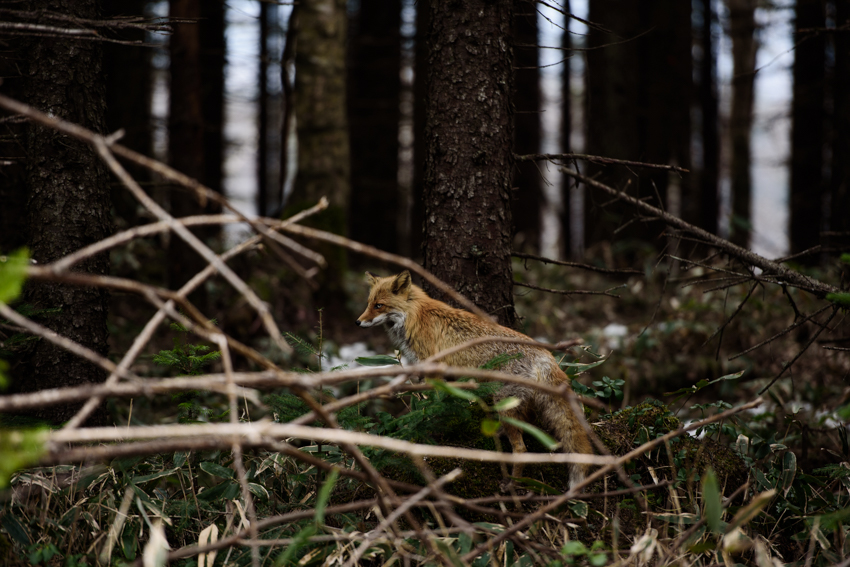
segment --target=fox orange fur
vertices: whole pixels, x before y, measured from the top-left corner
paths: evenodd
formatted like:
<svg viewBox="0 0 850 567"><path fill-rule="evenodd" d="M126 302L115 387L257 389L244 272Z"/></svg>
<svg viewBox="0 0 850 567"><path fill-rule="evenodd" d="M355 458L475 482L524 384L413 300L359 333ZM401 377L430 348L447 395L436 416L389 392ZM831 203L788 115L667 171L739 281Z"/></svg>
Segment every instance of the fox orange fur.
<svg viewBox="0 0 850 567"><path fill-rule="evenodd" d="M385 325L390 338L406 357L414 361L424 360L439 352L475 338L490 336L530 339L523 334L431 298L421 288L412 284L410 272L405 271L395 276L379 277L367 272L367 282L371 287L367 308L355 323L362 327ZM534 414L560 442L564 452L593 453L592 448L585 431L566 400L538 390L515 384L504 384L498 395L502 398L513 396L520 400L520 404L502 415L525 421ZM533 346L513 345L510 347L524 354L521 358L509 361L501 370L513 374L555 386L568 383L568 379L548 350ZM444 357L444 361L453 366L478 367L505 351L506 345L497 343L482 343ZM526 453L521 430L503 422L503 429L511 444L514 453ZM586 476L587 465L572 464L570 478L573 486ZM511 476L521 476L521 465L515 463Z"/></svg>

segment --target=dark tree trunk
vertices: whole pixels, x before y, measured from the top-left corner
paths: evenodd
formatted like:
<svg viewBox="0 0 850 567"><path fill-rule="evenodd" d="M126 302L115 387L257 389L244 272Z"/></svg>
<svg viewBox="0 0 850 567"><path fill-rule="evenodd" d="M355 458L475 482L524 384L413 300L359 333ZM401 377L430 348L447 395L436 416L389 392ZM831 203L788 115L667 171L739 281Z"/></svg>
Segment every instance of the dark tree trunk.
<svg viewBox="0 0 850 567"><path fill-rule="evenodd" d="M103 67L106 82L107 128L110 133L122 129L126 132L119 143L148 156L153 154L151 110L152 75L150 61L150 48L138 45L111 44L104 51ZM121 184L113 183L111 193L119 227L140 225L141 220L138 216L139 205L135 198ZM103 4L105 16L142 16L148 0L104 0ZM124 164L135 179L143 183L150 181L149 171L145 168ZM130 41L145 42L145 32L141 30L122 30L121 39Z"/></svg>
<svg viewBox="0 0 850 567"><path fill-rule="evenodd" d="M730 230L730 241L744 247L749 247L752 226L751 205L751 155L750 144L753 116L754 84L757 44L755 35L756 29L754 15L756 0L727 0L730 16L730 34L732 41L733 71L730 128L731 165L730 170L732 198L732 218Z"/></svg>
<svg viewBox="0 0 850 567"><path fill-rule="evenodd" d="M26 208L27 189L26 184L24 137L26 125L23 121L10 121L4 113L0 128L0 158L4 162L0 168L0 237L0 254L5 254L26 245L28 241L28 232ZM3 78L2 92L6 95L19 100L24 98L23 87L26 64L26 56L25 41L20 37L4 37L0 43L0 74Z"/></svg>
<svg viewBox="0 0 850 567"><path fill-rule="evenodd" d="M361 0L359 9L351 20L349 29L348 108L351 155L351 202L350 229L352 238L394 253L400 250L398 219L406 213L402 210L398 179L399 146L401 45L400 25L401 21L401 1Z"/></svg>
<svg viewBox="0 0 850 567"><path fill-rule="evenodd" d="M619 2L615 0L595 0L589 3L589 20L615 33L609 34L596 27L591 27L586 41L589 47L612 44L600 49L593 49L587 52L586 74L586 153L624 159L638 159L641 154L640 140L637 135L639 124L638 87L640 60L636 42L616 43L624 38L634 38L640 31L640 7L638 2ZM608 198L585 188L585 245L589 246L612 237L613 231L633 217L633 212L616 204L602 208L599 204L607 202ZM591 164L588 172L602 175L601 180L619 185L624 176L621 170L600 168Z"/></svg>
<svg viewBox="0 0 850 567"><path fill-rule="evenodd" d="M258 88L258 115L257 119L258 135L256 163L257 167L257 213L261 216L268 216L270 192L271 187L268 168L269 152L268 146L269 134L269 100L268 83L269 59L269 16L271 12L269 3L261 2L260 7L259 26L260 30L259 45Z"/></svg>
<svg viewBox="0 0 850 567"><path fill-rule="evenodd" d="M193 178L203 180L205 159L204 128L202 104L202 96L200 42L200 26L197 22L183 23L174 23L174 32L170 38L169 161L173 167ZM188 281L192 276L203 268L203 261L186 243L172 234L168 256L169 272L169 285L176 289ZM192 194L173 186L170 196L171 214L178 218L199 213L200 206ZM199 20L201 0L170 0L170 18L177 20ZM200 296L196 295L193 299L199 301Z"/></svg>
<svg viewBox="0 0 850 567"><path fill-rule="evenodd" d="M205 185L219 193L223 193L224 157L224 110L226 47L225 20L226 2L222 0L201 0L199 29L200 51L201 108L203 125L203 171L201 179ZM201 233L205 239L220 237L220 229L214 226L203 228ZM219 206L209 202L203 211L207 213L217 213L221 210Z"/></svg>
<svg viewBox="0 0 850 567"><path fill-rule="evenodd" d="M425 209L424 190L425 163L427 151L425 132L426 126L426 107L428 87L429 50L428 34L430 19L430 0L417 0L416 5L416 30L414 62L414 82L413 91L414 95L413 122L413 175L411 221L411 236L410 249L416 254L424 254L424 213Z"/></svg>
<svg viewBox="0 0 850 567"><path fill-rule="evenodd" d="M830 237L829 244L844 247L850 246L850 33L846 31L833 34L835 58L834 64L833 111L832 130L833 134L831 178L830 183L830 210L829 229L834 236ZM835 0L836 27L850 26L850 3L845 0ZM850 286L850 270L845 263L843 267L844 275L843 286Z"/></svg>
<svg viewBox="0 0 850 567"><path fill-rule="evenodd" d="M562 104L560 143L561 153L571 153L572 112L571 107L572 102L571 87L571 59L566 59L562 64L561 90ZM569 257L573 248L571 237L572 224L571 213L571 194L572 180L564 175L562 182L562 191L563 211L561 219L561 223L563 238L562 252L565 257ZM562 45L564 57L570 56L572 45L572 39L569 31L570 17L565 15ZM571 14L569 0L564 0L561 4L565 14Z"/></svg>
<svg viewBox="0 0 850 567"><path fill-rule="evenodd" d="M28 201L31 254L38 263L48 263L111 234L109 175L105 166L88 145L48 128L31 123L26 135ZM31 40L27 52L29 62L24 87L25 101L40 110L98 132L105 132L105 90L103 82L101 44L97 42L42 37ZM60 308L60 312L44 320L44 324L63 335L103 355L108 351L106 322L109 294L105 290L41 283L28 286L23 299L38 308ZM13 379L13 390L30 391L100 382L105 378L104 372L90 363L54 346L45 340L39 340ZM29 3L28 9L57 11L73 17L99 19L101 15L98 0L49 0ZM77 407L57 406L35 411L38 417L57 423L71 418ZM109 254L101 254L80 264L78 270L103 276L109 272ZM89 422L105 422L105 413L95 412Z"/></svg>
<svg viewBox="0 0 850 567"><path fill-rule="evenodd" d="M454 284L457 289L505 325L513 326L516 320L512 295L510 190L513 170L511 98L513 78L511 49L512 5L511 0L473 0L463 3L431 3L430 50L426 139L425 208L425 267L443 280Z"/></svg>
<svg viewBox="0 0 850 567"><path fill-rule="evenodd" d="M200 19L205 15L201 10L202 0L170 0L170 17L177 20L186 19L199 21L173 24L174 32L170 39L169 158L170 164L178 170L206 184L220 180L220 159L216 160L216 156L207 156L208 140L205 119L205 93L204 78L211 79L201 72L209 60L202 55L202 27L216 23ZM168 258L169 287L176 289L185 283L205 266L205 262L190 246L172 234L169 245ZM205 209L190 192L178 187L172 187L170 198L172 215L178 218L213 211L212 207ZM207 305L207 296L205 288L201 287L190 296L190 300L203 310ZM207 230L193 230L202 240L209 240L211 233ZM207 179L209 173L217 177ZM205 50L215 48L204 46Z"/></svg>
<svg viewBox="0 0 850 567"><path fill-rule="evenodd" d="M691 170L691 136L692 70L692 42L691 1L667 2L650 2L647 8L647 16L642 23L645 30L652 30L638 41L641 46L641 72L640 95L644 103L640 128L646 132L641 159L651 163L672 164ZM670 172L647 170L641 172L640 185L654 194L656 187L665 203L669 198ZM691 192L690 175L678 176L680 211L692 208L691 203L697 200ZM647 237L652 241L656 240L662 227L649 225Z"/></svg>
<svg viewBox="0 0 850 567"><path fill-rule="evenodd" d="M713 0L701 0L701 21L699 41L701 56L699 69L698 102L701 113L700 125L701 129L702 163L696 179L698 187L698 197L691 202L693 208L685 208L687 220L714 234L718 233L719 199L719 139L716 44L712 32L716 16L712 7Z"/></svg>
<svg viewBox="0 0 850 567"><path fill-rule="evenodd" d="M540 154L541 136L541 123L540 119L541 95L539 76L539 57L537 16L536 5L531 2L519 2L514 17L514 64L515 68L514 117L515 152L519 154ZM513 176L512 211L517 244L528 251L538 253L540 243L541 209L543 203L542 180L538 165L534 160L517 163Z"/></svg>
<svg viewBox="0 0 850 567"><path fill-rule="evenodd" d="M593 27L588 38L591 47L612 44L588 52L587 75L587 103L588 153L616 158L677 165L688 168L690 163L691 43L690 2L659 3L655 2L617 2L613 0L594 0L590 5L590 20L613 32L605 33ZM615 230L635 219L635 212L627 206L616 204L600 209L598 204L609 200L590 191L586 196L586 240L588 244L610 239ZM602 175L605 180L620 185L631 175L629 192L641 198L649 198L666 206L669 174L652 170L637 170L632 174L621 168L607 167ZM655 243L661 227L641 222L632 222L617 234L623 240L632 239ZM682 180L683 195L688 195L688 186Z"/></svg>
<svg viewBox="0 0 850 567"><path fill-rule="evenodd" d="M294 98L298 145L298 169L286 213L299 211L317 203L322 196L329 198L330 205L326 211L309 219L310 225L348 237L348 214L350 199L350 156L346 101L346 71L345 56L347 21L345 0L313 0L298 5ZM345 296L342 284L344 274L347 269L347 255L342 248L328 245L315 248L327 259L328 266L321 276L323 295L314 297L317 306L341 313L345 311Z"/></svg>
<svg viewBox="0 0 850 567"><path fill-rule="evenodd" d="M793 42L797 45L794 52L791 151L790 196L789 216L790 224L789 236L791 253L798 253L820 244L820 233L825 224L822 215L824 180L823 181L825 68L826 43L824 34L819 32L794 32ZM825 24L825 0L797 0L795 30L810 28L823 28ZM819 255L813 254L798 258L801 262L811 264L818 262Z"/></svg>

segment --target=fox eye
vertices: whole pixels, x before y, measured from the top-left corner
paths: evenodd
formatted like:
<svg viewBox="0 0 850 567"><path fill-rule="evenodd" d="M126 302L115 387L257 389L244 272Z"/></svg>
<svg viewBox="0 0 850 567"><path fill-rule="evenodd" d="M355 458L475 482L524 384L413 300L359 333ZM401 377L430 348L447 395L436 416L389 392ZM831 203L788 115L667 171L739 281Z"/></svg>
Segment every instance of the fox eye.
<svg viewBox="0 0 850 567"><path fill-rule="evenodd" d="M376 308L374 309L381 309L383 306L384 305L380 303L376 303L374 307Z"/></svg>

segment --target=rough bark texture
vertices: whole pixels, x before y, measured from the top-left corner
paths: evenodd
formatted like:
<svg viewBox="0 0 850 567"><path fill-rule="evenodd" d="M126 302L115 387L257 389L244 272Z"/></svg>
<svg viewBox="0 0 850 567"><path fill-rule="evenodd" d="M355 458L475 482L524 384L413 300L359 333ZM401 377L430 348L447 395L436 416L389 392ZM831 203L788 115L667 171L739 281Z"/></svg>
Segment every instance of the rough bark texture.
<svg viewBox="0 0 850 567"><path fill-rule="evenodd" d="M3 120L0 124L0 158L4 162L0 169L0 237L0 254L7 253L28 244L28 229L26 221L26 192L25 155L23 140L26 125L21 122ZM22 99L23 79L26 69L25 51L22 38L13 36L0 39L0 74L3 78L2 91L6 95L16 99Z"/></svg>
<svg viewBox="0 0 850 567"><path fill-rule="evenodd" d="M822 218L823 190L825 63L826 38L823 33L802 32L795 31L793 39L797 46L794 52L793 79L790 191L789 219L790 223L790 252L795 253L804 251L820 243L820 233L825 224ZM823 28L825 24L825 0L797 0L795 30L810 28ZM819 255L806 255L799 260L806 263L816 263Z"/></svg>
<svg viewBox="0 0 850 567"><path fill-rule="evenodd" d="M513 170L511 101L513 81L511 45L512 4L510 0L487 1L473 0L462 3L432 3L431 8L425 178L425 267L493 315L505 326L514 326L516 318L512 296L510 187ZM428 292L439 297L435 289Z"/></svg>
<svg viewBox="0 0 850 567"><path fill-rule="evenodd" d="M756 30L754 15L757 0L726 0L729 11L733 62L732 96L730 126L732 213L730 232L730 240L741 247L749 247L751 232L751 159L750 142L753 118L754 84L757 44L755 34Z"/></svg>
<svg viewBox="0 0 850 567"><path fill-rule="evenodd" d="M538 31L536 5L530 2L517 2L514 18L514 51L515 81L514 104L516 111L514 118L515 152L519 154L540 154L541 134L540 110L541 106L541 92L539 78L539 64ZM539 252L541 217L541 208L543 204L542 179L537 162L527 161L517 164L514 173L512 211L517 246L534 253Z"/></svg>
<svg viewBox="0 0 850 567"><path fill-rule="evenodd" d="M41 263L53 261L75 250L104 238L112 232L109 189L110 178L105 166L88 145L41 126L30 125L26 135L28 203L28 221L31 228L30 248L34 259ZM101 68L101 43L50 38L34 38L27 49L29 62L24 89L26 102L40 110L99 132L104 132L106 110ZM24 300L40 308L60 308L61 312L46 319L44 323L57 332L106 356L108 348L107 315L109 293L103 290L48 284L28 285ZM105 375L100 369L42 340L36 343L30 357L14 373L13 390L30 391L104 381ZM101 17L98 0L49 0L29 3L29 10L45 9L85 18ZM41 409L35 412L38 417L54 422L70 419L76 407L61 406ZM109 270L109 255L101 254L79 265L78 270L96 274L107 274ZM104 421L103 412L94 414L91 421Z"/></svg>
<svg viewBox="0 0 850 567"><path fill-rule="evenodd" d="M402 215L398 177L399 147L401 44L400 28L401 18L401 0L361 0L359 9L351 20L349 58L348 108L351 155L351 205L350 228L352 238L394 253L400 250L398 223Z"/></svg>
<svg viewBox="0 0 850 567"><path fill-rule="evenodd" d="M609 34L592 27L589 37L590 47L605 46L588 52L587 77L587 153L617 158L678 165L688 169L690 161L691 21L691 2L618 2L614 0L594 0L590 5L590 20L613 32ZM586 243L590 244L611 238L614 231L635 217L634 210L620 203L600 209L599 204L608 199L590 192L586 197ZM602 178L611 183L621 184L631 177L630 193L641 198L648 197L657 202L658 194L666 207L669 173L652 170L637 170L633 174L621 168L607 167ZM617 234L617 238L656 242L660 229L648 223L635 222ZM682 195L689 195L687 182L682 179Z"/></svg>
<svg viewBox="0 0 850 567"><path fill-rule="evenodd" d="M846 246L850 245L850 33L846 32L833 34L835 58L833 94L833 133L832 162L830 186L831 213L829 229L835 236L830 236L829 245ZM835 0L836 27L850 25L850 2L843 0ZM844 276L843 285L850 286L850 268L846 264L842 267Z"/></svg>
<svg viewBox="0 0 850 567"><path fill-rule="evenodd" d="M687 207L685 219L713 234L718 234L719 198L719 139L716 44L713 34L713 25L716 19L711 0L701 0L700 11L701 20L699 42L701 57L699 69L698 102L701 113L700 131L702 151L702 163L697 175L696 182L699 192L691 203L694 207Z"/></svg>
<svg viewBox="0 0 850 567"><path fill-rule="evenodd" d="M145 155L152 155L151 95L152 77L150 65L151 48L140 45L111 44L104 51L104 75L106 83L107 128L110 133L121 129L126 131L120 143ZM119 226L134 226L140 223L138 201L121 185L113 182L111 194ZM139 16L144 14L146 0L104 0L103 5L105 16ZM150 181L150 173L146 168L125 164L134 178L141 182ZM143 30L121 30L120 39L143 42L146 38Z"/></svg>
<svg viewBox="0 0 850 567"><path fill-rule="evenodd" d="M201 50L200 27L202 23L174 23L174 32L170 39L170 59L169 162L174 168L205 183L205 151L204 134L205 130L202 105ZM181 239L172 235L169 246L168 259L169 286L173 289L179 288L204 267L205 263L199 255ZM201 213L203 209L192 194L173 186L170 194L171 214L177 218ZM186 19L197 20L201 15L201 0L170 0L170 17L177 20ZM204 309L207 301L205 290L201 287L189 297L199 308ZM203 237L199 231L195 233Z"/></svg>

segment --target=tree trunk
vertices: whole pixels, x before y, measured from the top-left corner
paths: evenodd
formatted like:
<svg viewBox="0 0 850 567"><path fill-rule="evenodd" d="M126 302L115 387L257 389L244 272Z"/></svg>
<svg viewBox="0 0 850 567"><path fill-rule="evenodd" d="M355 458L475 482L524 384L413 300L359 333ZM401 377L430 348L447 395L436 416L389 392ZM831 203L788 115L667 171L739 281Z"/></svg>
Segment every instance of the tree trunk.
<svg viewBox="0 0 850 567"><path fill-rule="evenodd" d="M562 102L560 144L562 153L571 153L572 111L571 106L572 102L571 83L571 59L566 59L562 64L561 91ZM562 235L562 253L564 257L570 257L574 248L571 236L572 227L571 208L571 196L573 183L570 178L563 176L561 189L562 193L563 210L561 219ZM571 17L565 15L564 22L564 29L562 35L562 52L566 58L571 52L572 40L569 30ZM565 14L571 13L569 0L564 0L561 4Z"/></svg>
<svg viewBox="0 0 850 567"><path fill-rule="evenodd" d="M394 253L400 250L398 219L406 212L402 210L398 179L401 72L401 1L361 0L359 9L352 18L349 34L348 107L351 156L351 202L350 229L352 238Z"/></svg>
<svg viewBox="0 0 850 567"><path fill-rule="evenodd" d="M27 195L26 182L26 153L24 147L26 124L21 121L8 120L4 111L3 120L0 124L0 154L4 163L0 169L0 227L0 254L6 254L28 244L28 234L26 200ZM4 94L12 98L20 100L24 99L23 91L26 62L26 41L21 37L4 37L0 54L0 74L3 78L2 89Z"/></svg>
<svg viewBox="0 0 850 567"><path fill-rule="evenodd" d="M830 212L829 227L831 234L829 242L830 246L843 246L845 251L850 244L850 33L844 31L833 34L835 59L834 68L833 103L834 107L832 125L833 136L831 177L830 182ZM844 26L845 31L850 26L850 3L844 0L835 0L836 27ZM850 268L845 263L842 268L844 276L843 284L845 290L850 284Z"/></svg>
<svg viewBox="0 0 850 567"><path fill-rule="evenodd" d="M756 5L756 0L726 0L730 15L730 34L732 41L733 71L730 126L732 213L730 232L731 241L743 247L749 247L752 227L751 206L751 159L750 142L753 118L754 84L757 46L754 13Z"/></svg>
<svg viewBox="0 0 850 567"><path fill-rule="evenodd" d="M516 110L514 117L515 150L517 154L540 154L541 138L541 96L539 68L538 30L536 5L531 2L519 2L514 17L514 55L515 77L514 106ZM526 161L517 164L513 175L512 212L517 245L529 252L538 253L540 244L541 210L543 204L542 177L536 161Z"/></svg>
<svg viewBox="0 0 850 567"><path fill-rule="evenodd" d="M261 2L260 7L259 26L260 30L259 37L258 94L258 113L257 120L258 136L256 162L257 170L257 194L256 203L258 216L268 216L270 192L271 185L268 172L269 154L268 144L269 136L269 100L268 83L269 59L269 19L271 11L269 3Z"/></svg>
<svg viewBox="0 0 850 567"><path fill-rule="evenodd" d="M126 132L119 142L129 148L148 156L153 154L151 112L152 75L151 71L150 48L140 45L111 44L104 51L104 73L106 84L107 128L110 133L122 129ZM123 228L139 225L141 220L138 216L139 204L129 191L119 183L113 183L111 192L116 214L116 222ZM103 4L105 16L143 16L147 0L105 0ZM149 170L132 164L124 164L135 179L143 183L151 180ZM144 30L128 29L121 32L121 40L145 42Z"/></svg>
<svg viewBox="0 0 850 567"><path fill-rule="evenodd" d="M691 2L618 2L614 0L594 0L590 5L589 20L613 32L608 34L593 26L589 36L589 47L603 47L589 51L587 67L588 153L616 158L666 164L672 163L686 168L690 165L691 41ZM660 231L660 226L634 221L635 211L623 204L613 204L600 209L598 204L608 199L591 193L586 196L586 240L588 244L610 239L615 230L631 222L627 228L618 233L618 239L655 243ZM617 167L606 167L602 178L610 183L621 184L628 179L632 184L628 191L640 198L648 198L667 206L668 173L649 169L638 169L633 172ZM682 180L683 195L689 195L687 183Z"/></svg>
<svg viewBox="0 0 850 567"><path fill-rule="evenodd" d="M511 0L472 0L462 3L431 3L430 48L426 142L427 150L424 186L425 196L425 267L445 281L453 283L458 290L498 319L501 324L513 326L516 320L512 295L510 190L513 170L511 98L513 78L511 49L512 5Z"/></svg>
<svg viewBox="0 0 850 567"><path fill-rule="evenodd" d="M211 189L219 193L223 193L224 160L224 112L226 47L225 0L201 0L198 28L200 44L199 55L200 66L201 106L203 129L203 170L201 181ZM207 240L220 237L220 226L204 227L200 233ZM207 203L203 211L209 214L219 213L221 209L216 203Z"/></svg>
<svg viewBox="0 0 850 567"><path fill-rule="evenodd" d="M197 22L178 23L173 23L174 31L170 39L169 161L172 166L186 175L205 182L205 133L202 102L201 55L200 27L205 24ZM169 241L168 262L169 286L176 290L204 268L205 262L191 247L173 233ZM182 188L172 186L170 196L171 214L177 218L202 213L203 209L194 196ZM201 16L201 0L170 0L170 18L177 20L198 20ZM202 310L206 309L207 297L205 289L202 285L189 298ZM203 238L201 231L194 231L199 237Z"/></svg>
<svg viewBox="0 0 850 567"><path fill-rule="evenodd" d="M602 27L591 26L586 40L589 47L604 46L587 52L585 97L586 111L586 150L588 154L624 159L640 159L641 147L638 135L639 121L638 91L640 58L635 40L623 43L622 38L632 38L638 35L641 9L638 2L619 2L615 0L595 0L590 2L588 19ZM601 204L609 199L586 187L584 202L585 245L589 246L610 239L615 230L634 216L634 212L617 203L602 208ZM604 168L589 163L589 173L601 175L600 180L617 185L624 176L622 169ZM634 187L629 187L630 192L635 193ZM610 34L602 29L613 30Z"/></svg>
<svg viewBox="0 0 850 567"><path fill-rule="evenodd" d="M427 33L430 28L430 0L417 0L416 5L416 29L414 67L413 150L413 175L411 221L411 237L410 248L415 255L424 254L424 213L425 209L424 188L425 164L427 149L425 133L427 118L428 67L430 58Z"/></svg>
<svg viewBox="0 0 850 567"><path fill-rule="evenodd" d="M699 188L697 197L692 203L698 210L690 210L691 215L686 215L686 219L713 234L718 234L719 198L719 155L717 70L717 61L716 46L712 31L716 17L712 4L713 0L701 0L701 22L699 42L701 54L698 89L698 103L701 113L701 126L702 164L695 180Z"/></svg>
<svg viewBox="0 0 850 567"><path fill-rule="evenodd" d="M820 233L825 224L822 215L823 202L824 126L825 66L826 45L824 33L795 31L793 41L797 46L794 52L791 151L790 194L789 216L790 224L789 236L791 253L798 253L820 244ZM810 28L823 28L825 24L825 0L797 0L795 30ZM801 257L799 261L809 264L816 264L820 255L814 254Z"/></svg>
<svg viewBox="0 0 850 567"><path fill-rule="evenodd" d="M326 211L309 219L309 224L334 233L348 236L348 214L350 199L350 152L346 110L345 57L347 17L345 0L309 0L298 5L294 98L298 145L298 169L287 208L286 215L314 205L323 195L329 199L330 205ZM323 296L314 298L319 303L315 306L345 312L345 297L342 285L343 275L347 269L347 255L344 249L328 245L316 247L325 257L329 265L321 277Z"/></svg>
<svg viewBox="0 0 850 567"><path fill-rule="evenodd" d="M47 127L30 124L26 135L28 201L31 254L41 264L53 261L73 251L107 237L111 232L109 175L105 166L88 145ZM26 102L42 111L101 133L105 132L105 90L103 82L101 43L60 38L32 38L27 52L28 64L24 88ZM45 319L43 323L59 333L103 355L108 351L106 322L109 296L106 290L40 283L28 285L23 299L37 308L60 308L60 312ZM46 340L37 341L29 357L13 376L13 390L25 392L100 382L105 379L104 372L92 364L54 346ZM48 0L29 3L29 10L50 10L81 18L100 19L98 0ZM35 412L38 417L57 423L70 419L78 407L59 406L43 408ZM109 256L103 253L81 263L77 270L104 276L109 273ZM94 413L89 422L105 423L105 412Z"/></svg>

